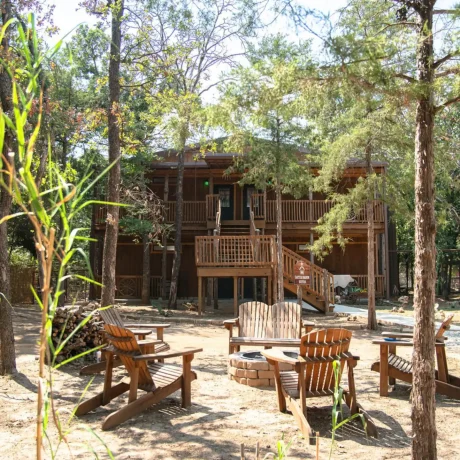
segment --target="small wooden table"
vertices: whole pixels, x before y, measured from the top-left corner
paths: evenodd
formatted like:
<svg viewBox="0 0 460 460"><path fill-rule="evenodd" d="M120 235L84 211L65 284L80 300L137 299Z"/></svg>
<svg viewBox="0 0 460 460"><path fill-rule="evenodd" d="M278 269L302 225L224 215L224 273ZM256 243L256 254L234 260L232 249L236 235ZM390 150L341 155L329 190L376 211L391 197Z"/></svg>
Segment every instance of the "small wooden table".
<svg viewBox="0 0 460 460"><path fill-rule="evenodd" d="M372 341L372 343L380 345L380 396L388 396L388 384L392 385L395 383L395 379L389 376L389 368L388 361L390 353L395 354L397 346L406 346L413 347L413 342L409 340L394 340L390 341L383 339L377 339Z"/></svg>

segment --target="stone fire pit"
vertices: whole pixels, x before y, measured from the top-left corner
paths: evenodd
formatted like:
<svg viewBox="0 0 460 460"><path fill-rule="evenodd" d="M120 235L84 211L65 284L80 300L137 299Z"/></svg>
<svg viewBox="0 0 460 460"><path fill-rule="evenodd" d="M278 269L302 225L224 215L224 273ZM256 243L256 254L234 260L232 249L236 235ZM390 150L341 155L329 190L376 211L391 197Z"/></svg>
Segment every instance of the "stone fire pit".
<svg viewBox="0 0 460 460"><path fill-rule="evenodd" d="M264 387L275 386L274 373L273 367L269 365L264 356L258 351L250 351L248 352L239 352L231 354L229 358L228 374L230 379L242 384L254 387ZM279 363L280 370L293 370L293 366L285 363ZM286 351L285 354L290 357L296 358L298 353Z"/></svg>

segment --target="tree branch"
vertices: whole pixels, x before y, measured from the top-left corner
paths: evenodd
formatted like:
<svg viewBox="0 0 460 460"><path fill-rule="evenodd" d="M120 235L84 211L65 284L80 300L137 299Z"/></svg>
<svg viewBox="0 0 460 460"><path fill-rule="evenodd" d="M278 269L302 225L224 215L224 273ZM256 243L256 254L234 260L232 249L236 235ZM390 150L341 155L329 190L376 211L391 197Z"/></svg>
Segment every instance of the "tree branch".
<svg viewBox="0 0 460 460"><path fill-rule="evenodd" d="M452 14L460 14L460 9L436 9L438 10L433 10L433 15Z"/></svg>
<svg viewBox="0 0 460 460"><path fill-rule="evenodd" d="M442 104L434 108L435 112L436 113L451 105L452 105L460 101L460 95L456 97L448 100Z"/></svg>

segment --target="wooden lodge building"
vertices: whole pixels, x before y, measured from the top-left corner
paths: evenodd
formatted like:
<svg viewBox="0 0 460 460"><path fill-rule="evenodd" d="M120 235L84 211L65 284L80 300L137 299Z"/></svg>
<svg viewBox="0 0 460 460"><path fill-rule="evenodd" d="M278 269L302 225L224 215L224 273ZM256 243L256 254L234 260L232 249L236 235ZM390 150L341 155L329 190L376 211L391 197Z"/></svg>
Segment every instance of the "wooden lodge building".
<svg viewBox="0 0 460 460"><path fill-rule="evenodd" d="M237 182L242 176L224 173L233 162L233 155L214 153L200 155L197 150L191 149L185 153L183 222L182 231L182 259L177 297L186 299L201 298L200 302L217 305L217 299L234 299L235 309L240 298L263 300L271 304L274 294L267 286L275 286L276 254L274 236L276 232L275 197L273 191L260 192L250 185L240 186ZM283 224L283 256L285 297L296 297L296 287L293 283L293 270L296 260L302 260L311 266L311 285L303 290L303 298L320 311L327 312L333 310L334 296L333 275L351 275L362 289L367 289L367 221L366 208L344 223L344 236L351 239L344 251L336 244L331 253L319 262L306 249L315 237L314 229L319 218L331 208L332 203L319 193L311 193L300 200L283 194L282 208ZM142 245L133 241L133 236L124 235L121 228L118 245L116 272L117 299L140 299L142 285ZM387 205L377 199L374 204L376 280L376 296L389 297L391 272L389 268L397 262L390 260L391 246L395 245L394 229L389 224ZM176 207L177 155L165 151L151 167L151 189L165 202L165 222L174 226ZM151 298L160 298L162 291L162 265L166 263L166 284L169 288L174 252L174 231L172 231L165 247L151 244ZM106 211L104 207L95 207L93 217L93 231L97 240L92 251L92 263L96 278L101 276L103 242L105 227ZM364 164L355 163L349 165L339 186L344 192L355 185L358 178L367 173ZM385 174L385 164L373 163L376 174Z"/></svg>

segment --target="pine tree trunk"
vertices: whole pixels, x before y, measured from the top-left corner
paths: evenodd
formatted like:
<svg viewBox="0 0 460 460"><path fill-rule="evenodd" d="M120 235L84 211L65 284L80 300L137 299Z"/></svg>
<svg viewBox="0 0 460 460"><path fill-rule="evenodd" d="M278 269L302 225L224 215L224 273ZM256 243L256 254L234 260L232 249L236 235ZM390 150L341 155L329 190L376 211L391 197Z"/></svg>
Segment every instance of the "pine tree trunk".
<svg viewBox="0 0 460 460"><path fill-rule="evenodd" d="M110 49L109 74L109 100L108 123L109 163L116 161L109 172L108 181L107 201L117 203L121 200L119 187L121 176L121 169L120 164L121 150L119 117L120 111L119 105L120 99L120 53L122 38L121 27L124 5L124 0L116 3L117 8L112 13L112 37ZM109 205L107 211L107 216L103 256L101 306L109 306L114 304L116 284L116 259L119 222L119 206Z"/></svg>
<svg viewBox="0 0 460 460"><path fill-rule="evenodd" d="M367 248L368 246L368 287L367 291L368 299L368 329L373 330L377 330L377 323L375 301L375 244L374 221L374 212L373 201L368 200L367 205L368 229L367 235L368 241Z"/></svg>
<svg viewBox="0 0 460 460"><path fill-rule="evenodd" d="M368 247L368 286L367 290L368 304L368 329L373 330L377 330L377 323L375 303L375 243L374 220L374 213L373 192L369 190L369 195L367 203L367 211L368 225L367 229ZM369 178L373 173L371 158L371 148L369 144L366 152L367 174Z"/></svg>
<svg viewBox="0 0 460 460"><path fill-rule="evenodd" d="M276 230L277 246L277 286L278 302L284 302L284 292L283 269L283 255L282 232L282 198L281 187L278 182L275 190L276 194L276 210L277 226Z"/></svg>
<svg viewBox="0 0 460 460"><path fill-rule="evenodd" d="M8 246L7 223L5 222L0 227L0 293L4 294L0 298L0 375L11 374L16 373L16 365L12 308L6 299L10 300L10 272L8 252ZM0 98L3 112L7 114L12 118L12 85L8 73L4 70L0 72ZM0 187L0 219L10 214L12 199L8 192ZM3 152L0 152L4 158L4 162L9 161L8 152L13 150L13 141L11 133L7 128L5 135ZM1 4L2 24L4 24L12 17L10 1L2 0ZM9 47L9 32L7 31L4 36L2 43L3 52L6 53ZM8 183L8 178L4 177L5 182Z"/></svg>
<svg viewBox="0 0 460 460"><path fill-rule="evenodd" d="M144 234L143 237L143 268L142 293L141 298L143 305L150 305L150 243L149 234Z"/></svg>
<svg viewBox="0 0 460 460"><path fill-rule="evenodd" d="M182 148L178 158L178 169L176 187L176 207L175 230L175 248L171 280L170 295L169 297L168 308L173 309L177 309L177 301L178 283L181 261L181 257L182 245L181 240L182 232L183 210L183 180L184 172L185 152Z"/></svg>
<svg viewBox="0 0 460 460"><path fill-rule="evenodd" d="M166 300L168 294L167 293L167 238L166 234L163 234L162 245L163 243L162 254L162 277L161 296L162 300ZM169 176L166 176L164 186L164 196L163 198L165 207L168 200L169 190Z"/></svg>
<svg viewBox="0 0 460 460"><path fill-rule="evenodd" d="M414 306L415 319L414 334L412 406L412 421L413 425L412 458L416 460L428 459L433 460L437 458L436 440L437 436L435 417L435 332L434 315L435 291L435 269L436 251L435 242L436 226L434 208L434 162L433 139L434 123L433 72L432 66L434 53L432 32L433 20L433 0L420 0L418 12L419 37L417 51L417 76L425 93L418 99L416 108L415 171L415 267Z"/></svg>

